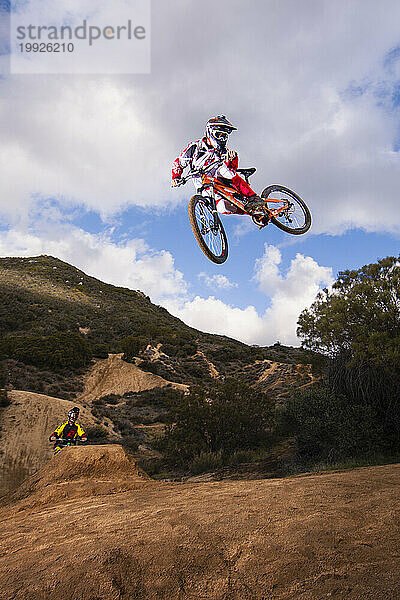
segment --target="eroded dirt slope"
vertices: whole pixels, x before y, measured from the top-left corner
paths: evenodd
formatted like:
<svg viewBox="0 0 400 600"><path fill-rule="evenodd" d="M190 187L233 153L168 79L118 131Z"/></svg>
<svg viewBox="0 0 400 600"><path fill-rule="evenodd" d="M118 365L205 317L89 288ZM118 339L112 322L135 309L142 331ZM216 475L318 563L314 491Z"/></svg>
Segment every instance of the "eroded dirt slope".
<svg viewBox="0 0 400 600"><path fill-rule="evenodd" d="M122 395L128 391L138 392L163 386L170 385L178 389L186 390L187 386L182 384L169 382L161 377L157 375L143 371L136 366L122 360L122 354L109 354L108 359L98 359L89 371L84 380L84 392L76 398L81 402L91 403L94 400L110 394L115 394Z"/></svg>
<svg viewBox="0 0 400 600"><path fill-rule="evenodd" d="M1 411L2 416L0 440L0 496L19 485L30 475L46 464L52 455L52 446L48 441L49 434L60 424L66 420L67 413L77 403L36 393L15 390L8 393L12 404ZM90 411L85 409L78 401L77 405L81 408L80 422L86 426L94 424L94 418Z"/></svg>
<svg viewBox="0 0 400 600"><path fill-rule="evenodd" d="M283 400L295 389L305 388L318 382L320 378L313 374L311 364L296 364L277 362L266 359L256 361L235 371L235 376L241 379L251 386L258 390L266 393L271 397L279 401Z"/></svg>
<svg viewBox="0 0 400 600"><path fill-rule="evenodd" d="M1 509L0 599L39 600L61 597L65 600L171 600L263 600L298 599L305 600L331 598L358 600L398 600L400 593L399 571L400 563L399 500L400 464L277 480L179 484L150 482L131 475L129 466L120 473L126 487L107 489L107 468L99 474L93 464L85 467L82 454L82 472L77 459L65 481L51 482L51 473L42 473L42 484L23 500ZM49 487L56 491L79 481L81 486L80 497L62 499L53 494L29 504L35 495ZM110 463L113 472L119 471L118 460L126 461L117 451ZM95 496L85 493L95 481L104 485ZM65 450L64 461L75 452L73 448Z"/></svg>

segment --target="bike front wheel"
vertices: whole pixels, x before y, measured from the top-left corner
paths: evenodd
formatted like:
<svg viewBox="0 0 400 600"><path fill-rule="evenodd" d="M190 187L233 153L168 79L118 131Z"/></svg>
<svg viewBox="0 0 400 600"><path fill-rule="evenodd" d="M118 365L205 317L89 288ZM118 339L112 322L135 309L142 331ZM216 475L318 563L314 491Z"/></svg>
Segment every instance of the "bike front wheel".
<svg viewBox="0 0 400 600"><path fill-rule="evenodd" d="M196 195L191 198L188 206L190 223L195 237L201 249L208 259L215 263L220 264L224 263L228 257L228 244L226 235L220 219L217 213L211 210L210 206L207 200L200 195Z"/></svg>
<svg viewBox="0 0 400 600"><path fill-rule="evenodd" d="M277 184L269 186L263 190L261 196L266 202L267 208L269 209L271 222L279 228L284 231L291 234L298 235L306 233L310 228L312 220L310 211L304 201L294 192L288 188Z"/></svg>

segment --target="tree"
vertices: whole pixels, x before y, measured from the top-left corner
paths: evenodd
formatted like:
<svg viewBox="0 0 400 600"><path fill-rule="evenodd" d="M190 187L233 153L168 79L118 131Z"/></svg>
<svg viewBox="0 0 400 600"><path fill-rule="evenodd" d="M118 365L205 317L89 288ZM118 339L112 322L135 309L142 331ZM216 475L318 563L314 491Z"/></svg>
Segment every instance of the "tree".
<svg viewBox="0 0 400 600"><path fill-rule="evenodd" d="M340 272L331 292L327 288L321 292L311 307L303 311L299 317L297 334L303 339L303 347L324 352L333 357L345 353L353 360L367 361L371 364L384 367L387 371L399 369L400 360L400 258L388 257L375 264L367 265L358 270Z"/></svg>
<svg viewBox="0 0 400 600"><path fill-rule="evenodd" d="M284 433L294 437L296 452L299 458L336 461L349 457L356 457L361 455L370 454L380 448L379 430L372 409L369 405L359 405L349 402L346 397L336 395L325 386L317 385L300 390L296 390L293 395L286 403L280 418L280 424Z"/></svg>
<svg viewBox="0 0 400 600"><path fill-rule="evenodd" d="M331 358L328 374L328 385L335 394L344 395L351 403L369 405L375 413L377 421L383 424L383 430L389 445L397 448L400 443L400 407L398 396L400 377L400 257L388 257L373 264L366 265L357 270L341 272L331 291L326 289L321 292L312 306L301 313L298 323L298 334L305 348L321 351Z"/></svg>

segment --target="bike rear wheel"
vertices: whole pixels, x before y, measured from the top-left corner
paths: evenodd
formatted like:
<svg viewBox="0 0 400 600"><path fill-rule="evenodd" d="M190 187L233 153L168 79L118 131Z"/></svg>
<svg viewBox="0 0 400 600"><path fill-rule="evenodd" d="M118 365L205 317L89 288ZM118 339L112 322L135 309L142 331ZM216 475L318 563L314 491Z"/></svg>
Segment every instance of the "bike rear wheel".
<svg viewBox="0 0 400 600"><path fill-rule="evenodd" d="M195 237L201 249L208 259L215 263L220 264L224 263L228 257L228 244L226 235L221 221L216 213L212 211L206 199L199 195L195 195L191 199L188 207L190 223Z"/></svg>
<svg viewBox="0 0 400 600"><path fill-rule="evenodd" d="M312 220L310 211L304 201L294 192L288 188L277 184L269 186L263 190L261 196L266 202L267 207L271 212L271 222L279 228L284 231L291 234L298 235L306 233L310 228Z"/></svg>

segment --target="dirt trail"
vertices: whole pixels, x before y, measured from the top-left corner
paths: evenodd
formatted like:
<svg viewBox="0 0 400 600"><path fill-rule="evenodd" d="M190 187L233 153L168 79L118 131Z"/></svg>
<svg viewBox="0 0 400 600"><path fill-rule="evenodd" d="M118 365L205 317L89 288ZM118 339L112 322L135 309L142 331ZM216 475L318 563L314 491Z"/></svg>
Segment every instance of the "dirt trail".
<svg viewBox="0 0 400 600"><path fill-rule="evenodd" d="M84 384L84 392L77 397L78 401L90 404L93 400L109 394L117 394L122 395L128 391L138 392L168 385L186 391L188 386L168 381L152 373L145 372L136 366L122 360L122 354L110 354L107 359L98 359L85 377Z"/></svg>
<svg viewBox="0 0 400 600"><path fill-rule="evenodd" d="M94 419L90 412L78 403L31 392L19 391L12 391L8 393L12 404L2 411L2 416L0 440L0 496L19 485L30 475L46 464L52 455L52 446L48 441L48 437L55 427L65 421L67 413L73 406L78 405L81 409L80 422L85 426L94 425Z"/></svg>
<svg viewBox="0 0 400 600"><path fill-rule="evenodd" d="M204 353L199 350L198 350L195 356L199 356L204 360L208 367L209 373L210 376L214 379L218 380L220 376L220 375L214 364L210 361Z"/></svg>
<svg viewBox="0 0 400 600"><path fill-rule="evenodd" d="M33 506L28 506L29 498L0 510L2 525L0 532L0 600L42 600L61 597L65 600L268 600L321 600L327 598L358 600L398 600L400 596L400 511L398 493L400 482L400 465L362 468L356 470L274 480L174 484L150 482L127 477L123 466L121 475L126 481L124 491L105 490L95 497L85 494L96 476L91 465L86 477L81 478L81 497L58 499L54 495ZM80 472L76 462L69 480L53 483L53 492L76 483ZM118 451L109 464L115 472L122 457ZM106 469L100 478L106 486ZM46 483L46 474L42 473L42 483Z"/></svg>
<svg viewBox="0 0 400 600"><path fill-rule="evenodd" d="M280 368L282 367L282 363L279 363L271 361L261 361L267 364L267 367L265 371L261 374L256 383L261 383L267 381L270 377L273 374Z"/></svg>

